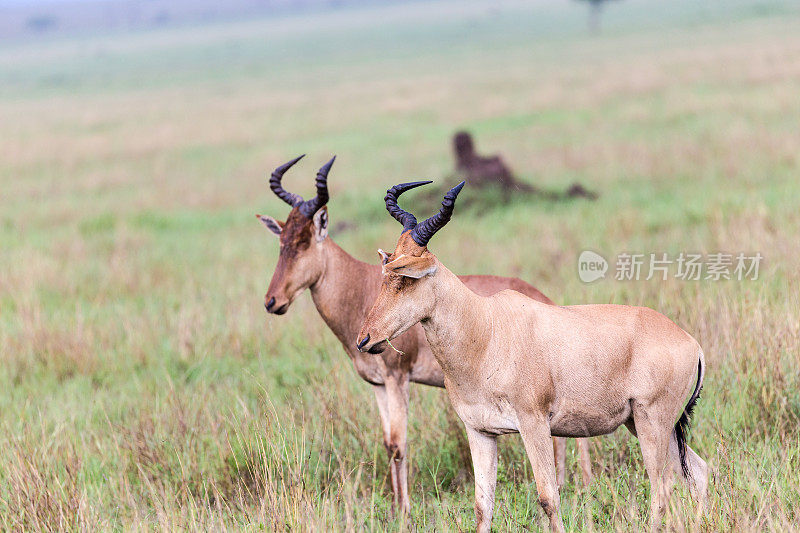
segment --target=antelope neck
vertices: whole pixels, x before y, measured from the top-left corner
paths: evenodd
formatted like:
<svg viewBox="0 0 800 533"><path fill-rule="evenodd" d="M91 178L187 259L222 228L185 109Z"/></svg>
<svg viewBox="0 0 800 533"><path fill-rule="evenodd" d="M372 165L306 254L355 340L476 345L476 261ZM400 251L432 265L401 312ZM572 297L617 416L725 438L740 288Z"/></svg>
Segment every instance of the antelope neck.
<svg viewBox="0 0 800 533"><path fill-rule="evenodd" d="M426 334L427 339L438 361L446 373L460 373L473 374L475 365L481 362L475 359L484 353L484 349L492 337L494 328L491 314L487 311L488 304L487 299L470 290L461 280L439 262L437 272L433 278L434 283L433 290L435 299L434 308L429 318L421 322Z"/></svg>
<svg viewBox="0 0 800 533"><path fill-rule="evenodd" d="M369 296L376 297L379 272L377 268L354 258L341 248L330 237L329 236L321 243L324 247L322 272L310 289L312 298L318 311L325 322L343 344L349 346L357 335L360 324L366 314L370 300Z"/></svg>

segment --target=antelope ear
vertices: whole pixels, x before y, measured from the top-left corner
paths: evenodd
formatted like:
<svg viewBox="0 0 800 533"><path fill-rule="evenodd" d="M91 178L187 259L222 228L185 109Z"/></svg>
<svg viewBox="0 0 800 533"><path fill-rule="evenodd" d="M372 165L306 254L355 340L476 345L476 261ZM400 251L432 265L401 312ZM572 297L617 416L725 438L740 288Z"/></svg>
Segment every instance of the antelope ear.
<svg viewBox="0 0 800 533"><path fill-rule="evenodd" d="M379 248L377 251L378 251L379 260L381 264L382 265L386 265L388 262L389 258L389 254L386 253L386 252Z"/></svg>
<svg viewBox="0 0 800 533"><path fill-rule="evenodd" d="M328 236L328 216L327 207L323 205L314 215L313 220L315 228L315 234L317 242L323 241Z"/></svg>
<svg viewBox="0 0 800 533"><path fill-rule="evenodd" d="M284 223L277 220L272 217L268 216L256 215L259 220L274 234L277 236L280 236Z"/></svg>
<svg viewBox="0 0 800 533"><path fill-rule="evenodd" d="M420 257L410 256L404 254L394 260L388 263L384 267L385 269L407 277L418 279L431 274L435 273L437 268L435 258L429 255Z"/></svg>

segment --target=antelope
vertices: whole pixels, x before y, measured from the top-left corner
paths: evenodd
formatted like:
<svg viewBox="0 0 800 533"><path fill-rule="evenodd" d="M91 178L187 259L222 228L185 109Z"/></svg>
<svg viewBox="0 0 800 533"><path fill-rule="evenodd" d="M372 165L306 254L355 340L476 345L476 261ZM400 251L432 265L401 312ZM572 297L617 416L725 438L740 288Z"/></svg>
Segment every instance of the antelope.
<svg viewBox="0 0 800 533"><path fill-rule="evenodd" d="M302 156L276 168L270 178L270 189L292 208L284 223L268 216L257 215L263 224L280 239L280 255L263 302L267 312L282 316L298 296L308 288L320 316L341 343L360 377L373 386L383 433L383 442L389 457L394 510L410 511L407 483L407 425L410 381L436 387L444 387L444 376L426 341L421 326L411 327L392 344L400 351L385 350L386 344L371 346L370 355L361 353L352 342L378 293L381 281L381 268L355 259L336 244L328 235L329 218L326 204L329 199L327 177L335 158L324 165L316 175L316 196L306 202L301 196L285 191L281 184L284 173L300 160ZM487 295L509 287L545 304L553 303L533 286L518 279L493 276L461 276L462 280L470 290ZM581 439L577 441L584 484L589 484L592 478L587 442ZM559 458L559 480L564 484L565 439L554 439L554 446Z"/></svg>
<svg viewBox="0 0 800 533"><path fill-rule="evenodd" d="M705 369L704 355L697 341L666 317L650 308L616 305L550 306L511 289L488 296L474 293L427 249L430 238L450 220L462 182L446 194L439 213L420 223L397 205L396 196L386 195L386 208L404 227L393 253L380 252L382 273L381 290L356 339L358 349L368 353L421 323L430 347L444 373L445 386L454 409L465 425L471 453L475 480L475 506L478 531L490 531L497 471L497 435L520 433L533 470L540 504L553 531L564 531L550 436L587 437L609 434L623 424L638 438L651 487L651 528L658 528L672 488L672 470L688 485L695 499L704 504L708 483L708 466L686 443L689 419L701 391ZM398 185L394 189L404 191L427 183L419 182Z"/></svg>

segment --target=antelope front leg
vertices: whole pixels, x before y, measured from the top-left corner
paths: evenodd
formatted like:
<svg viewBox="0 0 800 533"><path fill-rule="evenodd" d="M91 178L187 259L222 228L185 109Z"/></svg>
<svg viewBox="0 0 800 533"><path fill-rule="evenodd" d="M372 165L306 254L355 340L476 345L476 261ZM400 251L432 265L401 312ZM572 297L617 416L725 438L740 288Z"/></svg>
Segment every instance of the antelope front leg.
<svg viewBox="0 0 800 533"><path fill-rule="evenodd" d="M408 496L407 468L407 431L409 384L408 378L388 376L384 386L376 386L375 391L383 427L384 443L390 461L389 466L393 496L393 510L405 513L410 512L410 500Z"/></svg>
<svg viewBox="0 0 800 533"><path fill-rule="evenodd" d="M466 430L472 459L475 481L475 506L477 530L478 533L490 532L492 519L497 473L497 448L496 437L484 434L467 426Z"/></svg>
<svg viewBox="0 0 800 533"><path fill-rule="evenodd" d="M520 418L519 430L524 442L525 448L531 462L540 503L549 520L552 532L565 532L561 516L559 491L557 483L553 449L551 442L550 426L546 417L529 416Z"/></svg>

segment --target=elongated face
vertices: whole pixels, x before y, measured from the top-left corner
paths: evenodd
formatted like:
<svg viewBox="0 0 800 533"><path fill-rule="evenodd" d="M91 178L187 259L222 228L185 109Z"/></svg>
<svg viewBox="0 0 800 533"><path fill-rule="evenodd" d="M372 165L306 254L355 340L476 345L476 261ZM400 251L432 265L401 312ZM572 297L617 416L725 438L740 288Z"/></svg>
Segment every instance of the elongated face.
<svg viewBox="0 0 800 533"><path fill-rule="evenodd" d="M402 234L395 250L391 255L379 250L379 255L382 267L382 282L380 292L365 320L356 341L358 349L363 352L380 353L385 349L386 341L390 341L429 316L433 309L435 299L431 284L437 270L437 259L427 249L416 244L410 236L411 231Z"/></svg>
<svg viewBox="0 0 800 533"><path fill-rule="evenodd" d="M328 216L326 207L320 208L311 219L301 213L296 206L290 213L285 223L270 217L258 215L258 217L271 232L280 238L280 255L264 300L266 311L280 315L284 314L297 296L316 282L321 275L323 266L322 244L327 236Z"/></svg>
<svg viewBox="0 0 800 533"><path fill-rule="evenodd" d="M388 190L384 199L388 213L403 225L403 231L392 255L379 250L382 267L382 283L380 293L363 324L355 343L359 350L374 353L383 351L385 343L402 334L415 324L430 317L436 301L434 280L439 264L435 256L427 250L427 244L431 237L450 220L456 199L465 182L461 182L446 193L438 213L419 223L413 215L398 206L397 201L398 196L409 190L431 183L430 181L418 181L395 185Z"/></svg>
<svg viewBox="0 0 800 533"><path fill-rule="evenodd" d="M335 156L318 171L315 182L317 192L315 197L307 201L300 196L284 189L282 182L284 173L304 157L302 155L274 169L270 179L270 188L279 198L293 207L285 223L271 217L257 215L263 224L280 239L280 256L265 298L265 307L268 312L276 314L284 314L294 299L305 289L309 287L319 279L323 266L323 251L322 244L327 236L328 218L326 204L329 198L327 183L327 176L335 160Z"/></svg>

